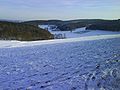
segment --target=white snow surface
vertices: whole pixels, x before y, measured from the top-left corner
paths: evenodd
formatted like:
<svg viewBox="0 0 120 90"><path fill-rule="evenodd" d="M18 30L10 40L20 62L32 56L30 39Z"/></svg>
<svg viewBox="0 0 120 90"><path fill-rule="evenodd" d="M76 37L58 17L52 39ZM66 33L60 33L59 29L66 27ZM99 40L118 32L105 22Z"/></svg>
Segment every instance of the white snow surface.
<svg viewBox="0 0 120 90"><path fill-rule="evenodd" d="M120 34L120 32L104 31L98 30L85 30L85 28L79 28L75 30L71 32L72 31L49 31L53 34L63 34L64 35L65 33L67 39L68 38L73 38L82 37L89 36L102 35L107 35L116 34Z"/></svg>
<svg viewBox="0 0 120 90"><path fill-rule="evenodd" d="M29 46L42 45L49 44L64 43L76 42L83 41L89 41L94 40L105 39L116 38L120 38L120 34L113 34L111 35L104 35L90 36L76 38L72 38L62 39L56 39L50 40L36 41L7 41L3 40L3 42L1 39L0 44L0 48L9 48L20 47Z"/></svg>
<svg viewBox="0 0 120 90"><path fill-rule="evenodd" d="M120 88L120 36L119 32L97 31L93 31L81 34L80 30L80 29L73 31L72 33L76 33L73 36L73 34L68 38L66 39L58 39L50 40L26 42L14 41L0 41L0 90L119 90ZM77 33L80 33L78 36L75 35Z"/></svg>
<svg viewBox="0 0 120 90"><path fill-rule="evenodd" d="M90 40L86 40L81 42L78 40L77 42L69 41L69 43L56 43L52 44L36 45L24 47L4 48L0 48L0 90L119 90L120 88L120 38L118 37L108 38L108 36L102 39L98 36L96 36L100 39ZM60 42L63 40L59 40ZM13 42L11 43L15 43L17 42Z"/></svg>
<svg viewBox="0 0 120 90"><path fill-rule="evenodd" d="M85 27L81 28L78 28L72 31L73 32L69 31L55 31L50 29L51 26L49 25L39 25L39 27L44 29L47 28L48 28L48 31L53 34L63 34L64 35L65 33L67 39L68 38L73 38L82 37L89 36L102 35L109 35L116 34L120 34L120 32L115 31L117 32L109 31L105 30L107 31L100 30L85 30ZM53 26L53 25L52 24L52 26Z"/></svg>

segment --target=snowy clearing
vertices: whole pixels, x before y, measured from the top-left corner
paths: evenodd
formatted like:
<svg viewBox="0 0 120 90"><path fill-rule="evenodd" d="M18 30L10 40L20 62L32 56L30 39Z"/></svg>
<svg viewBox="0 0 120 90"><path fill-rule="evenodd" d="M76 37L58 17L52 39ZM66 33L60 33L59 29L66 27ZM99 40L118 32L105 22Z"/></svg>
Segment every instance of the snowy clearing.
<svg viewBox="0 0 120 90"><path fill-rule="evenodd" d="M119 90L120 88L120 38L108 39L104 39L102 36L103 40L98 40L79 42L80 40L76 42L66 43L56 44L58 43L42 45L25 47L7 48L0 48L0 90ZM99 39L101 38L98 35ZM108 35L107 38L109 37Z"/></svg>

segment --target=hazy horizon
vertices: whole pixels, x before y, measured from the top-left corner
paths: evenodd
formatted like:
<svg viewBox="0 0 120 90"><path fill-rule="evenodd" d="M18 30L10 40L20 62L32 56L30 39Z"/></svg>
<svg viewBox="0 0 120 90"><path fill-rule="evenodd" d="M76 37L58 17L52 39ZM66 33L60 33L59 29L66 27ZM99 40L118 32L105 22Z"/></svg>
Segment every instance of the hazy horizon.
<svg viewBox="0 0 120 90"><path fill-rule="evenodd" d="M101 0L102 1L96 0L73 0L62 0L58 1L54 0L43 0L45 1L37 0L17 0L16 1L10 0L1 0L0 5L0 19L17 20L49 20L53 19L62 20L66 20L83 19L105 19L109 20L118 19L120 18L120 1L118 0L105 0L107 1Z"/></svg>

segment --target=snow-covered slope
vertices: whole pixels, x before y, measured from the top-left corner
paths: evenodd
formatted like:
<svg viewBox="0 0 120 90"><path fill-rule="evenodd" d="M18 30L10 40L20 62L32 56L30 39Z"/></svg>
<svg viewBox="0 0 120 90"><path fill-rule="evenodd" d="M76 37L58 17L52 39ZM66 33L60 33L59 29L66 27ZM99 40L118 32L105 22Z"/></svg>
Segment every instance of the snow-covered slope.
<svg viewBox="0 0 120 90"><path fill-rule="evenodd" d="M59 39L40 41L25 42L15 41L0 41L0 90L119 90L120 88L120 34L117 32L109 32L109 33L105 31L95 31L87 32L83 33L83 30L77 29L69 34L67 35L73 38L61 39ZM79 33L78 37L75 35Z"/></svg>
<svg viewBox="0 0 120 90"><path fill-rule="evenodd" d="M48 31L49 31L53 34L61 34L66 36L66 38L74 38L88 36L101 35L107 35L116 34L120 34L120 32L104 31L100 30L85 30L85 27L81 28L78 28L72 31L73 32L69 31L60 31L56 30L56 31L49 28L53 26L54 25L49 26L51 25L39 25L40 28L46 29L47 27Z"/></svg>
<svg viewBox="0 0 120 90"><path fill-rule="evenodd" d="M116 38L120 38L120 34L115 34L111 35L103 35L91 36L81 37L75 38L61 39L46 40L40 41L31 41L27 42L23 41L22 42L18 41L3 41L5 40L1 41L0 42L0 48L5 48L20 47L29 46L42 45L49 44L47 45L51 44L64 43L76 42L83 41L89 41L93 40L106 39Z"/></svg>
<svg viewBox="0 0 120 90"><path fill-rule="evenodd" d="M115 37L108 36L102 37L96 36L98 37L94 37L84 38L84 42L80 42L78 41L83 41L81 37L81 39L74 39L78 42L74 42L73 38L71 42L70 39L65 41L60 40L61 44L54 43L54 44L39 45L37 46L34 45L34 42L28 44L32 44L34 46L28 45L29 47L4 48L0 48L0 90L119 90L120 88L120 40L119 36L113 36ZM90 38L90 40L95 40L93 41L89 41ZM110 38L114 38L115 39L110 39ZM65 42L69 42L70 43L65 43ZM96 38L98 39L93 39ZM12 42L15 43L17 42Z"/></svg>

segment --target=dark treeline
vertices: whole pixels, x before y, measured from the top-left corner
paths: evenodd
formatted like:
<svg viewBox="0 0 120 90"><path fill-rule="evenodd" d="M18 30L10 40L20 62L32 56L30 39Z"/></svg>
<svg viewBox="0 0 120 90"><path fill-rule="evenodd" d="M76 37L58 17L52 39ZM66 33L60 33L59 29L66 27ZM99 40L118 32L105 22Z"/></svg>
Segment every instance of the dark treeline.
<svg viewBox="0 0 120 90"><path fill-rule="evenodd" d="M16 23L4 21L0 21L0 39L5 40L16 40L25 41L40 40L52 39L53 37L48 31L41 29L35 26L21 23Z"/></svg>
<svg viewBox="0 0 120 90"><path fill-rule="evenodd" d="M87 26L89 27L86 27L86 29L91 30L101 30L114 31L120 31L120 20L114 20L110 21L104 21L100 23L97 23L93 24Z"/></svg>

